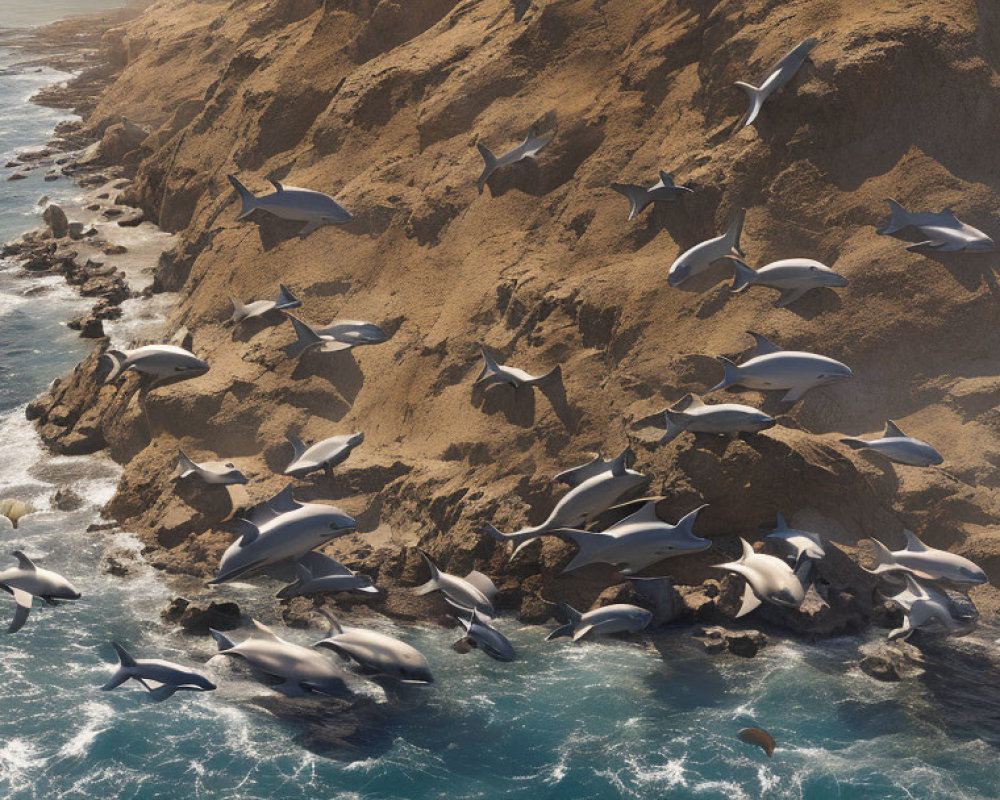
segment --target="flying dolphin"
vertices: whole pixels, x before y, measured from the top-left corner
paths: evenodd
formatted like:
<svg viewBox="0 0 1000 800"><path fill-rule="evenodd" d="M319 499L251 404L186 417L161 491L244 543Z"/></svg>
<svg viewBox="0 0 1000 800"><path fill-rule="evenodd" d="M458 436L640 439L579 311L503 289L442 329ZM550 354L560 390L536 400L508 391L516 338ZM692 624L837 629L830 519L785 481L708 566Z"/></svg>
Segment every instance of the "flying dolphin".
<svg viewBox="0 0 1000 800"><path fill-rule="evenodd" d="M687 193L693 193L691 189L683 185L679 186L675 184L673 177L664 171L659 171L659 181L648 188L640 185L632 184L612 183L610 188L629 199L630 209L628 220L631 221L650 205L656 202L669 202L681 199Z"/></svg>
<svg viewBox="0 0 1000 800"><path fill-rule="evenodd" d="M307 350L315 347L321 352L337 352L351 349L358 346L379 344L388 340L388 334L374 323L355 320L336 320L323 328L314 328L296 317L285 312L292 324L297 336L297 341L283 349L292 358L297 357Z"/></svg>
<svg viewBox="0 0 1000 800"><path fill-rule="evenodd" d="M287 560L296 560L328 541L353 532L356 528L356 521L337 507L323 504L302 504L293 499L291 486L287 488L270 500L260 503L252 509L247 518L235 520L239 536L222 555L217 576L208 584L220 584L270 565Z"/></svg>
<svg viewBox="0 0 1000 800"><path fill-rule="evenodd" d="M455 607L462 610L478 610L490 618L496 617L495 605L497 590L490 578L484 574L474 570L463 578L442 572L426 552L419 550L430 572L430 580L415 589L416 595L424 595L439 590L443 592L448 602Z"/></svg>
<svg viewBox="0 0 1000 800"><path fill-rule="evenodd" d="M562 608L569 621L552 632L546 637L546 641L564 637L571 637L573 641L579 641L589 635L605 636L617 633L633 633L646 629L652 620L652 612L631 604L613 604L582 613L563 602Z"/></svg>
<svg viewBox="0 0 1000 800"><path fill-rule="evenodd" d="M208 484L217 485L225 485L246 484L249 479L231 462L207 462L197 463L192 460L178 447L178 461L175 479L182 479L194 476Z"/></svg>
<svg viewBox="0 0 1000 800"><path fill-rule="evenodd" d="M684 252L674 261L668 272L668 285L676 286L690 278L705 271L714 262L735 255L743 257L744 253L740 246L740 240L745 220L745 209L739 209L733 214L727 230L723 234L695 245Z"/></svg>
<svg viewBox="0 0 1000 800"><path fill-rule="evenodd" d="M476 609L470 612L457 614L457 618L465 631L464 641L469 645L480 649L493 659L503 662L510 662L516 660L516 652L510 641L499 631L491 625L491 621Z"/></svg>
<svg viewBox="0 0 1000 800"><path fill-rule="evenodd" d="M433 683L433 678L426 657L414 647L398 639L373 630L342 626L330 613L322 612L330 624L330 630L326 638L315 643L313 648L329 648L344 658L356 662L366 675L387 677L406 683Z"/></svg>
<svg viewBox="0 0 1000 800"><path fill-rule="evenodd" d="M848 286L848 280L820 262L805 258L791 258L772 262L757 270L753 270L741 259L735 256L728 256L729 260L734 264L735 272L732 293L742 292L752 286L762 286L780 290L781 294L773 305L779 308L787 307L812 289L825 287L840 288Z"/></svg>
<svg viewBox="0 0 1000 800"><path fill-rule="evenodd" d="M238 322L248 319L262 316L272 311L286 310L300 307L303 303L296 298L286 286L279 284L279 294L275 300L257 300L244 305L236 296L231 294L231 299L234 310L232 317L232 322Z"/></svg>
<svg viewBox="0 0 1000 800"><path fill-rule="evenodd" d="M648 477L629 468L627 464L633 453L627 447L617 458L606 460L599 455L589 462L558 474L556 480L568 485L570 489L558 502L546 520L539 525L508 534L502 533L491 524L485 522L481 528L499 542L512 542L516 544L515 554L529 542L541 535L548 534L564 528L580 528L630 494L637 491L649 481Z"/></svg>
<svg viewBox="0 0 1000 800"><path fill-rule="evenodd" d="M318 552L310 551L300 558L295 565L297 580L279 590L276 596L281 599L324 593L347 591L354 591L377 594L378 590L369 576L353 572L342 564Z"/></svg>
<svg viewBox="0 0 1000 800"><path fill-rule="evenodd" d="M552 140L555 136L541 137L536 134L534 129L530 129L524 141L518 146L498 157L480 142L477 147L484 160L484 169L477 182L478 191L481 195L488 180L495 171L507 165L512 164L527 158L534 159Z"/></svg>
<svg viewBox="0 0 1000 800"><path fill-rule="evenodd" d="M724 379L709 391L714 391L736 385L758 390L786 390L781 402L796 403L810 389L853 377L853 373L846 365L825 356L799 351L785 351L761 335L748 331L758 344L751 358L738 365L723 357L716 358L724 367Z"/></svg>
<svg viewBox="0 0 1000 800"><path fill-rule="evenodd" d="M800 580L790 567L782 560L773 556L756 553L747 541L741 538L742 556L738 561L725 563L714 567L742 576L746 582L741 607L735 617L739 618L753 611L764 601L790 608L798 608L804 599L805 591Z"/></svg>
<svg viewBox="0 0 1000 800"><path fill-rule="evenodd" d="M159 701L165 700L178 691L211 691L217 688L210 680L195 670L168 661L156 659L137 659L132 656L117 642L112 643L119 659L119 667L113 675L101 688L109 692L132 678L143 686L154 700Z"/></svg>
<svg viewBox="0 0 1000 800"><path fill-rule="evenodd" d="M750 406L729 403L707 404L698 395L689 393L672 406L636 421L630 426L634 429L650 426L666 430L659 444L666 444L687 431L694 433L727 434L734 437L741 433L759 432L770 428L777 424L774 418Z"/></svg>
<svg viewBox="0 0 1000 800"><path fill-rule="evenodd" d="M333 468L346 460L354 448L365 440L362 432L329 437L325 439L308 446L296 435L290 431L285 434L293 449L293 461L284 469L284 474L291 477L302 478L317 470L324 470L329 478L333 479Z"/></svg>
<svg viewBox="0 0 1000 800"><path fill-rule="evenodd" d="M256 677L269 685L275 690L290 697L300 697L312 692L330 695L340 694L345 690L344 670L335 662L314 649L296 644L281 638L270 629L256 620L252 620L255 629L252 635L237 645L220 631L210 630L211 635L216 640L220 655L242 658L248 663Z"/></svg>
<svg viewBox="0 0 1000 800"><path fill-rule="evenodd" d="M782 514L778 512L776 527L764 538L781 541L790 552L794 570L805 560L810 559L816 561L825 557L825 553L820 536L814 533L790 528Z"/></svg>
<svg viewBox="0 0 1000 800"><path fill-rule="evenodd" d="M206 373L209 368L208 364L190 352L178 346L161 344L144 346L131 350L109 349L101 357L101 362L110 366L110 370L104 379L105 384L112 382L122 373L131 370L153 377L150 388L166 383L197 377Z"/></svg>
<svg viewBox="0 0 1000 800"><path fill-rule="evenodd" d="M316 191L284 185L276 180L269 180L276 191L266 195L255 196L233 175L227 175L240 197L242 205L237 221L243 220L254 211L259 209L285 220L300 221L306 223L298 235L304 238L323 225L341 225L352 221L352 215L335 201L333 197Z"/></svg>
<svg viewBox="0 0 1000 800"><path fill-rule="evenodd" d="M501 365L491 357L484 346L480 345L485 364L474 384L487 389L499 384L509 384L515 388L540 386L554 381L558 382L562 378L561 365L557 365L543 375L537 376L532 375L518 368Z"/></svg>
<svg viewBox="0 0 1000 800"><path fill-rule="evenodd" d="M15 633L23 626L29 615L34 597L39 597L51 606L56 606L59 600L78 600L81 596L80 592L64 577L52 571L37 567L22 551L15 551L11 554L18 560L18 566L0 571L0 588L12 595L17 605L13 619L8 629L8 633Z"/></svg>
<svg viewBox="0 0 1000 800"><path fill-rule="evenodd" d="M855 450L866 449L880 453L894 462L912 466L924 467L943 464L943 458L932 446L920 440L905 435L893 421L888 420L881 438L868 440L852 437L842 438L840 441Z"/></svg>
<svg viewBox="0 0 1000 800"><path fill-rule="evenodd" d="M901 627L893 630L888 634L888 639L907 638L917 629L942 629L949 634L962 635L970 632L975 626L975 620L957 619L952 615L952 604L946 593L935 587L921 582L911 574L906 574L905 578L906 584L905 589L889 598L904 611L904 621Z"/></svg>
<svg viewBox="0 0 1000 800"><path fill-rule="evenodd" d="M759 87L749 83L740 81L735 84L747 92L750 102L750 107L747 113L742 127L747 127L755 121L765 101L770 95L784 87L795 75L819 40L815 38L810 38L802 42L793 49L770 70L767 76Z"/></svg>
<svg viewBox="0 0 1000 800"><path fill-rule="evenodd" d="M913 251L925 248L939 252L991 252L997 248L993 239L981 231L959 220L950 208L937 212L924 212L910 213L893 200L889 199L890 215L888 223L877 229L877 233L885 235L893 235L907 228L916 228L927 239L908 245L907 250Z"/></svg>
<svg viewBox="0 0 1000 800"><path fill-rule="evenodd" d="M875 547L877 561L875 567L867 571L873 574L903 571L925 580L943 580L958 585L980 585L988 582L988 578L983 570L970 560L950 552L928 547L912 532L903 530L907 546L901 551L889 551L879 540L871 539Z"/></svg>

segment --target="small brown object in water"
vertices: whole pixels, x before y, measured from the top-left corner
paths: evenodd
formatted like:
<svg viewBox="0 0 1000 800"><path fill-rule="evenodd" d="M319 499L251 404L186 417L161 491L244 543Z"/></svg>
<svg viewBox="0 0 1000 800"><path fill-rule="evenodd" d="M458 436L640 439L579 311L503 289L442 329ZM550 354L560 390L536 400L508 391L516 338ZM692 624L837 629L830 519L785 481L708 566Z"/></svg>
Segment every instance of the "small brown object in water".
<svg viewBox="0 0 1000 800"><path fill-rule="evenodd" d="M775 748L775 742L772 736L767 732L759 728L752 727L741 729L738 733L738 737L741 741L758 746L765 752L769 759L771 757Z"/></svg>

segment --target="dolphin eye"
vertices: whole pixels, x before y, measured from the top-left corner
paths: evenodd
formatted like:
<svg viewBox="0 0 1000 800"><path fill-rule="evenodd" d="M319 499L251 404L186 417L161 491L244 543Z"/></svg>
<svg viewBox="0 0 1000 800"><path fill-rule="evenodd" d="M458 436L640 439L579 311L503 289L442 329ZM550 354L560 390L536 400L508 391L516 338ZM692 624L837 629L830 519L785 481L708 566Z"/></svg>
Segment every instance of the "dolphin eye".
<svg viewBox="0 0 1000 800"><path fill-rule="evenodd" d="M235 465L230 462L228 462L224 464L225 467L231 469L235 469Z"/></svg>

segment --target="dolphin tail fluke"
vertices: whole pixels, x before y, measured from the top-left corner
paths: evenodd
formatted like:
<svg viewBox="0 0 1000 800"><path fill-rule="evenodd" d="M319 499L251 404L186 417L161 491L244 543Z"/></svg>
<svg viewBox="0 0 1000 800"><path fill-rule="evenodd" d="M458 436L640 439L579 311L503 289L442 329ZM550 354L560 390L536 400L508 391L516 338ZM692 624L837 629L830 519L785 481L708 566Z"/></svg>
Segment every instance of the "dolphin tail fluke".
<svg viewBox="0 0 1000 800"><path fill-rule="evenodd" d="M137 665L135 660L118 642L113 642L112 646L116 652L120 663L119 668L105 684L100 688L104 691L110 691L127 681L130 677L129 669Z"/></svg>
<svg viewBox="0 0 1000 800"><path fill-rule="evenodd" d="M236 219L241 220L250 214L256 207L256 198L234 175L230 174L227 176L240 198L242 206L241 210Z"/></svg>
<svg viewBox="0 0 1000 800"><path fill-rule="evenodd" d="M415 588L415 593L419 596L425 595L433 592L439 589L440 585L439 580L439 569L429 556L422 550L418 550L420 554L428 567L430 571L430 579L423 584Z"/></svg>
<svg viewBox="0 0 1000 800"><path fill-rule="evenodd" d="M734 84L743 89L748 95L750 102L750 106L743 123L741 127L746 127L750 125L755 121L761 110L764 100L763 94L759 88L749 83L740 81Z"/></svg>
<svg viewBox="0 0 1000 800"><path fill-rule="evenodd" d="M884 235L892 235L910 226L910 218L908 213L901 205L891 198L887 198L886 202L890 205L890 217L887 224L880 228L876 229L876 233Z"/></svg>
<svg viewBox="0 0 1000 800"><path fill-rule="evenodd" d="M574 633L582 618L582 614L567 603L562 603L561 608L569 621L552 632L546 637L546 641L551 641L560 638L570 638L574 637Z"/></svg>
<svg viewBox="0 0 1000 800"><path fill-rule="evenodd" d="M671 409L667 409L663 412L667 423L667 430L660 440L660 444L665 444L670 442L686 430L689 420L689 415L681 411L675 411Z"/></svg>
<svg viewBox="0 0 1000 800"><path fill-rule="evenodd" d="M497 167L498 163L497 157L486 147L482 144L476 144L479 152L484 160L484 168L482 173L477 182L477 187L480 195L483 193L486 183L490 176Z"/></svg>
<svg viewBox="0 0 1000 800"><path fill-rule="evenodd" d="M490 355L484 345L480 344L481 351L484 361L483 367L475 382L478 383L491 376L499 373L500 369L499 365Z"/></svg>
<svg viewBox="0 0 1000 800"><path fill-rule="evenodd" d="M197 466L178 446L178 460L176 478L186 478L193 474L197 471Z"/></svg>
<svg viewBox="0 0 1000 800"><path fill-rule="evenodd" d="M220 653L231 649L236 646L234 642L221 632L210 628L209 633L216 642Z"/></svg>
<svg viewBox="0 0 1000 800"><path fill-rule="evenodd" d="M305 444L298 435L291 431L287 431L286 434L286 440L290 443L293 448L293 462L298 460L303 456L307 449Z"/></svg>
<svg viewBox="0 0 1000 800"><path fill-rule="evenodd" d="M849 437L840 438L840 442L848 446L854 450L858 450L866 448L869 444L864 440L859 438Z"/></svg>
<svg viewBox="0 0 1000 800"><path fill-rule="evenodd" d="M724 366L724 376L722 381L714 386L708 391L717 391L738 384L741 378L739 366L728 359L724 357L717 357L717 360Z"/></svg>
<svg viewBox="0 0 1000 800"><path fill-rule="evenodd" d="M608 534L575 529L564 529L559 533L577 544L578 551L573 558L563 569L563 573L569 572L594 562L595 558L601 551L614 543L614 538Z"/></svg>
<svg viewBox="0 0 1000 800"><path fill-rule="evenodd" d="M247 307L234 293L230 292L230 300L233 307L233 311L232 320L237 321L243 319L247 313Z"/></svg>
<svg viewBox="0 0 1000 800"><path fill-rule="evenodd" d="M542 386L554 383L559 383L562 378L562 370L561 365L557 365L541 376L536 377L529 381L526 381L526 384L536 386Z"/></svg>
<svg viewBox="0 0 1000 800"><path fill-rule="evenodd" d="M897 563L891 551L877 539L870 539L874 546L876 558L876 565L871 569L864 569L871 574L880 574L892 571L897 568Z"/></svg>
<svg viewBox="0 0 1000 800"><path fill-rule="evenodd" d="M631 221L642 212L648 204L648 193L645 187L633 184L612 183L611 188L628 199L630 204L630 209L628 220Z"/></svg>
<svg viewBox="0 0 1000 800"><path fill-rule="evenodd" d="M732 263L734 267L734 280L730 290L734 293L738 293L744 291L753 284L756 274L756 272L740 259L734 256L730 256L729 259Z"/></svg>
<svg viewBox="0 0 1000 800"><path fill-rule="evenodd" d="M761 605L761 601L753 591L748 581L745 585L741 606L738 612L736 613L735 618L740 618L751 612Z"/></svg>
<svg viewBox="0 0 1000 800"><path fill-rule="evenodd" d="M295 297L291 291L284 284L279 284L279 294L275 302L275 308L278 310L283 310L300 307L302 305L302 301Z"/></svg>
<svg viewBox="0 0 1000 800"><path fill-rule="evenodd" d="M294 316L286 312L286 315L291 322L298 338L296 342L284 348L285 353L292 358L296 358L309 348L322 343L322 339L311 327Z"/></svg>
<svg viewBox="0 0 1000 800"><path fill-rule="evenodd" d="M744 253L740 245L740 241L745 221L746 212L745 209L737 209L733 215L726 232L726 241L729 245L732 253L743 257Z"/></svg>
<svg viewBox="0 0 1000 800"><path fill-rule="evenodd" d="M109 383L115 380L121 372L124 363L127 357L121 350L115 349L109 349L101 356L100 361L104 364L109 365L109 371L104 379L104 383Z"/></svg>

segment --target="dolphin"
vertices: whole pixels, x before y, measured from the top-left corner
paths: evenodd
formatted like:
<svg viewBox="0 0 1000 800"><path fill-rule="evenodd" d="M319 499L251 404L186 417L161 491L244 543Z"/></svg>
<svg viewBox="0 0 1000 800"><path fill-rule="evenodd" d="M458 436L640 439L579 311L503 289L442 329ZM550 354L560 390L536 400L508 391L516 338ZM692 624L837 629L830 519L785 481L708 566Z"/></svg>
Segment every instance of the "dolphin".
<svg viewBox="0 0 1000 800"><path fill-rule="evenodd" d="M740 246L740 239L745 219L745 209L739 209L734 213L727 229L723 234L695 245L684 252L674 261L668 273L668 285L677 286L686 280L704 271L714 262L735 255L743 257L744 253Z"/></svg>
<svg viewBox="0 0 1000 800"><path fill-rule="evenodd" d="M480 345L485 365L476 380L474 385L481 386L487 389L499 384L508 384L517 389L525 386L532 387L560 381L562 376L561 365L557 365L547 372L539 376L534 376L518 368L501 365L491 357L484 346Z"/></svg>
<svg viewBox="0 0 1000 800"><path fill-rule="evenodd" d="M543 137L538 136L532 127L522 143L499 157L495 156L490 150L481 143L476 145L484 161L484 169L477 181L478 194L482 194L486 183L495 171L507 165L512 164L527 158L534 159L552 140L555 136Z"/></svg>
<svg viewBox="0 0 1000 800"><path fill-rule="evenodd" d="M727 434L734 437L741 433L761 432L778 424L774 418L755 408L746 405L726 403L708 405L696 394L688 393L673 406L636 421L631 427L636 429L650 425L667 430L659 443L666 444L684 432L720 434Z"/></svg>
<svg viewBox="0 0 1000 800"><path fill-rule="evenodd" d="M442 591L450 604L461 610L478 610L490 618L496 617L495 605L497 590L490 578L484 574L474 570L463 578L442 572L426 552L419 551L430 571L430 580L415 589L415 593L422 596L438 590Z"/></svg>
<svg viewBox="0 0 1000 800"><path fill-rule="evenodd" d="M414 647L393 637L372 630L342 626L331 614L323 612L330 624L330 630L326 638L315 643L313 648L329 648L344 658L356 662L367 675L388 677L402 682L428 684L434 681L427 658Z"/></svg>
<svg viewBox="0 0 1000 800"><path fill-rule="evenodd" d="M785 351L758 333L748 332L755 338L757 345L751 358L738 365L723 357L716 358L724 366L724 379L709 391L714 391L736 385L759 390L787 390L781 402L796 403L810 389L853 377L853 372L846 365L825 356L799 351Z"/></svg>
<svg viewBox="0 0 1000 800"><path fill-rule="evenodd" d="M279 590L276 597L284 599L315 594L348 591L354 591L377 594L378 590L369 576L354 572L338 562L318 552L312 551L302 556L295 564L297 580Z"/></svg>
<svg viewBox="0 0 1000 800"><path fill-rule="evenodd" d="M307 553L330 540L353 532L356 528L356 521L337 507L323 504L302 504L293 499L290 486L271 499L252 508L248 519L236 519L237 532L241 534L222 555L217 576L209 584L220 584L281 561L299 559Z"/></svg>
<svg viewBox="0 0 1000 800"><path fill-rule="evenodd" d="M477 647L493 659L503 662L513 662L516 658L516 652L510 641L490 624L490 620L478 611L474 609L467 615L458 614L457 618L465 631L464 641L472 647Z"/></svg>
<svg viewBox="0 0 1000 800"><path fill-rule="evenodd" d="M907 465L922 467L939 465L943 463L943 457L930 445L925 442L905 435L893 421L888 420L881 438L871 440L852 437L841 438L841 442L856 450L867 449L875 451L895 462Z"/></svg>
<svg viewBox="0 0 1000 800"><path fill-rule="evenodd" d="M790 528L783 515L779 511L775 529L766 535L765 538L780 541L789 549L793 564L793 569L797 569L806 560L816 561L825 558L825 553L820 535L814 533Z"/></svg>
<svg viewBox="0 0 1000 800"><path fill-rule="evenodd" d="M552 632L546 637L546 641L564 637L571 637L573 641L578 641L591 634L599 636L604 636L616 633L632 633L644 630L652 621L652 612L631 604L613 604L589 611L582 614L564 602L562 608L569 621Z"/></svg>
<svg viewBox="0 0 1000 800"><path fill-rule="evenodd" d="M939 212L907 212L899 203L892 199L885 199L890 207L890 216L884 224L875 231L881 235L893 235L909 227L921 228L925 226L935 228L946 228L961 229L962 225L950 207Z"/></svg>
<svg viewBox="0 0 1000 800"><path fill-rule="evenodd" d="M179 690L202 691L211 691L217 688L210 680L195 670L168 661L156 659L136 659L117 643L113 641L112 645L118 656L120 664L116 672L101 688L105 691L111 691L132 678L140 683L156 701L165 700Z"/></svg>
<svg viewBox="0 0 1000 800"><path fill-rule="evenodd" d="M740 81L734 84L747 91L750 102L750 107L745 117L745 121L741 127L747 127L755 121L765 101L770 95L784 87L795 75L819 40L815 38L811 38L802 42L793 49L773 67L759 87Z"/></svg>
<svg viewBox="0 0 1000 800"><path fill-rule="evenodd" d="M661 520L655 510L662 497L637 502L638 508L620 521L601 532L570 529L559 530L556 535L573 541L578 547L578 552L564 569L564 573L595 563L605 563L618 567L623 574L632 575L667 558L705 550L712 545L710 540L697 537L692 530L698 515L707 506L703 505L685 515L675 526Z"/></svg>
<svg viewBox="0 0 1000 800"><path fill-rule="evenodd" d="M0 571L0 588L12 595L17 605L13 619L8 629L8 633L15 633L24 625L30 612L33 598L38 597L54 607L59 600L78 600L81 596L80 592L64 577L52 571L37 567L22 551L15 551L11 554L18 560L18 566Z"/></svg>
<svg viewBox="0 0 1000 800"><path fill-rule="evenodd" d="M329 437L307 447L297 435L289 431L285 437L293 447L293 460L284 471L285 475L296 478L302 478L315 471L323 469L332 480L333 476L333 467L345 461L353 450L365 440L362 432Z"/></svg>
<svg viewBox="0 0 1000 800"><path fill-rule="evenodd" d="M233 175L227 175L229 180L236 190L242 202L241 210L236 220L243 220L254 211L259 209L282 219L294 221L301 221L305 223L299 234L303 239L323 225L342 225L352 221L352 215L335 201L333 197L316 191L284 185L276 180L269 180L276 191L266 195L255 196Z"/></svg>
<svg viewBox="0 0 1000 800"><path fill-rule="evenodd" d="M952 614L952 604L946 593L935 587L921 582L908 573L905 577L906 585L904 590L889 598L904 611L904 621L902 627L892 630L887 639L908 638L916 629L944 629L948 634L965 635L975 627L975 620L956 619Z"/></svg>
<svg viewBox="0 0 1000 800"><path fill-rule="evenodd" d="M681 199L687 193L693 193L691 189L683 185L679 186L675 184L672 176L663 171L659 171L659 181L648 188L640 185L632 184L612 183L611 188L629 199L630 209L628 220L631 221L636 217L647 207L655 202L669 202Z"/></svg>
<svg viewBox="0 0 1000 800"><path fill-rule="evenodd" d="M804 599L805 591L800 579L790 567L782 560L773 556L756 553L747 541L741 538L742 556L738 561L715 565L715 568L731 572L743 577L746 582L741 608L735 616L739 618L754 610L764 601L785 607L798 608Z"/></svg>
<svg viewBox="0 0 1000 800"><path fill-rule="evenodd" d="M220 654L231 657L240 657L248 663L255 674L274 689L290 697L300 697L312 692L329 695L342 693L345 688L345 673L341 666L314 649L293 643L281 638L269 628L256 620L251 620L255 629L250 637L237 644L220 632L210 628L210 633L217 643Z"/></svg>
<svg viewBox="0 0 1000 800"><path fill-rule="evenodd" d="M197 463L193 461L178 447L178 464L174 479L183 479L194 476L208 484L217 485L224 485L247 484L248 478L231 462L207 462Z"/></svg>
<svg viewBox="0 0 1000 800"><path fill-rule="evenodd" d="M161 344L144 346L131 350L109 349L101 357L101 362L110 365L110 370L104 379L104 383L110 383L126 371L131 370L153 377L151 387L165 383L197 377L205 374L209 368L208 364L190 352L178 346Z"/></svg>
<svg viewBox="0 0 1000 800"><path fill-rule="evenodd" d="M539 525L508 534L502 533L491 524L485 522L481 528L499 542L514 542L517 546L514 555L524 546L539 536L552 533L561 528L579 528L648 482L648 477L628 468L628 461L633 453L627 447L616 459L606 460L599 455L590 462L558 474L555 479L572 487L558 502L546 520Z"/></svg>
<svg viewBox="0 0 1000 800"><path fill-rule="evenodd" d="M734 283L731 290L735 293L744 291L751 286L762 286L780 290L781 294L773 305L779 308L786 307L800 298L811 289L824 287L839 288L848 286L848 280L820 262L805 258L792 258L772 262L757 270L752 269L741 259L735 256L729 256L735 267Z"/></svg>
<svg viewBox="0 0 1000 800"><path fill-rule="evenodd" d="M879 574L902 571L926 580L943 580L958 585L979 585L989 582L985 572L972 561L951 552L930 548L920 541L918 537L908 530L903 530L907 546L901 551L889 551L879 540L871 539L875 546L877 562L875 567L867 571L873 574Z"/></svg>
<svg viewBox="0 0 1000 800"><path fill-rule="evenodd" d="M762 729L753 727L749 727L740 730L737 735L740 740L746 743L758 746L764 751L768 758L771 758L776 746L774 739L768 732Z"/></svg>
<svg viewBox="0 0 1000 800"><path fill-rule="evenodd" d="M234 310L232 317L232 322L239 322L247 319L259 317L276 310L286 310L300 307L303 303L296 298L286 286L279 284L280 291L275 301L263 300L254 301L248 304L244 304L232 294L231 299Z"/></svg>
<svg viewBox="0 0 1000 800"><path fill-rule="evenodd" d="M296 342L284 348L286 354L293 358L297 357L306 350L316 347L321 352L335 352L349 350L358 346L379 344L388 340L388 335L378 326L370 322L354 320L337 320L322 328L315 328L285 312L292 324L297 336Z"/></svg>
<svg viewBox="0 0 1000 800"><path fill-rule="evenodd" d="M35 512L35 510L30 504L23 501L11 498L0 501L0 516L4 516L10 521L13 528L17 530L20 519Z"/></svg>

